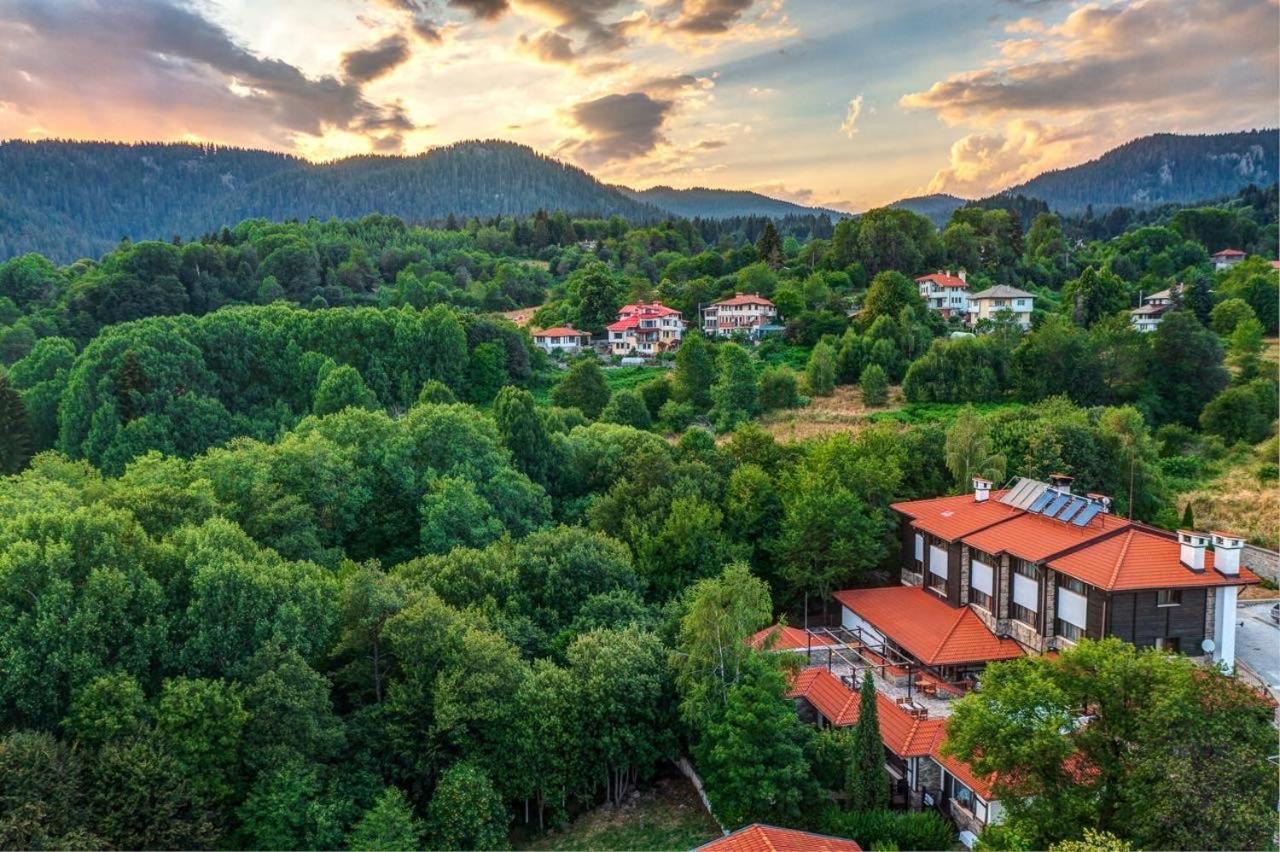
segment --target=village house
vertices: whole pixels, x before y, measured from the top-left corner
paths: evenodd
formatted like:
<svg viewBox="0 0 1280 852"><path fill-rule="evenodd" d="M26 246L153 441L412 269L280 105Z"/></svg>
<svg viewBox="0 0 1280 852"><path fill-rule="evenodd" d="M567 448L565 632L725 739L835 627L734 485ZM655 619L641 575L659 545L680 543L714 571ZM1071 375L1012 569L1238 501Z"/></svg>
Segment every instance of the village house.
<svg viewBox="0 0 1280 852"><path fill-rule="evenodd" d="M968 296L968 323L975 326L980 320L996 320L1002 312L1010 312L1014 320L1024 329L1029 329L1031 325L1031 316L1034 305L1034 295L1022 290L1006 285L998 285Z"/></svg>
<svg viewBox="0 0 1280 852"><path fill-rule="evenodd" d="M650 357L678 347L683 335L686 325L679 312L658 302L625 305L619 312L618 320L607 326L609 350L611 354L625 356L634 354L646 357Z"/></svg>
<svg viewBox="0 0 1280 852"><path fill-rule="evenodd" d="M920 296L924 298L929 308L940 313L945 318L955 316L965 319L969 309L969 296L967 290L967 274L963 269L953 276L950 270L940 271L916 278Z"/></svg>
<svg viewBox="0 0 1280 852"><path fill-rule="evenodd" d="M1241 587L1258 583L1259 578L1239 563L1245 540L1230 533L1180 530L1176 534L1115 516L1105 495L1073 495L1071 476L1054 476L1049 483L1019 477L1007 490L993 491L991 482L975 478L972 494L898 503L891 507L900 517L902 552L901 587L837 592L845 628L871 635L945 683L963 689L969 687L986 660L1064 649L1082 638L1117 637L1136 645L1206 657L1229 668L1234 666L1237 594Z"/></svg>
<svg viewBox="0 0 1280 852"><path fill-rule="evenodd" d="M737 333L755 334L762 326L772 325L778 317L776 306L769 300L756 294L736 294L732 298L715 302L702 309L703 332L709 336L728 336Z"/></svg>
<svg viewBox="0 0 1280 852"><path fill-rule="evenodd" d="M587 332L574 329L571 325L566 325L549 328L534 332L532 336L535 346L549 354L554 352L575 353L589 346L591 341L591 335Z"/></svg>
<svg viewBox="0 0 1280 852"><path fill-rule="evenodd" d="M1219 271L1229 268L1243 261L1247 257L1246 252L1232 248L1227 248L1214 253L1210 257L1215 269Z"/></svg>
<svg viewBox="0 0 1280 852"><path fill-rule="evenodd" d="M1181 284L1176 284L1169 288L1155 292L1143 298L1141 306L1130 311L1131 323L1137 331L1145 333L1155 332L1165 314L1176 307L1176 301L1181 291Z"/></svg>

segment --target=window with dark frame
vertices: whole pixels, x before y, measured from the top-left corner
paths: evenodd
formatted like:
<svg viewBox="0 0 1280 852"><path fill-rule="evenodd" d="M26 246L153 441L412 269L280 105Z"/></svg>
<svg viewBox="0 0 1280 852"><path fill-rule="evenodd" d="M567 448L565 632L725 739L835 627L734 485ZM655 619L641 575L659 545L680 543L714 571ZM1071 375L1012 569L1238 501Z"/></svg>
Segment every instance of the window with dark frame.
<svg viewBox="0 0 1280 852"><path fill-rule="evenodd" d="M1056 619L1055 633L1060 637L1073 641L1077 641L1084 637L1084 629L1060 618Z"/></svg>
<svg viewBox="0 0 1280 852"><path fill-rule="evenodd" d="M1030 579L1039 581L1039 572L1036 565L1021 559L1014 558L1012 561L1013 570L1017 573L1022 575Z"/></svg>
<svg viewBox="0 0 1280 852"><path fill-rule="evenodd" d="M1181 606L1182 602L1182 590L1157 590L1157 607Z"/></svg>
<svg viewBox="0 0 1280 852"><path fill-rule="evenodd" d="M1038 629L1038 612L1016 603L1011 603L1010 614L1012 619L1030 627Z"/></svg>
<svg viewBox="0 0 1280 852"><path fill-rule="evenodd" d="M927 571L928 584L928 588L944 595L947 593L947 578L931 571Z"/></svg>

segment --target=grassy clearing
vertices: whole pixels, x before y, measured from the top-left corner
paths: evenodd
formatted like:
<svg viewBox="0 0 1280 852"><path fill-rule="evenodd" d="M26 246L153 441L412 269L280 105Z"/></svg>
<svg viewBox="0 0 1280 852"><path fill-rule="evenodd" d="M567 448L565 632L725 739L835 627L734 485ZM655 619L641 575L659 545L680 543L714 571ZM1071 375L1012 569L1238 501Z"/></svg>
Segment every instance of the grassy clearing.
<svg viewBox="0 0 1280 852"><path fill-rule="evenodd" d="M603 372L606 384L612 393L622 390L634 388L652 379L670 372L666 367L656 366L629 366L627 367L604 367ZM568 371L556 369L548 379L539 381L528 389L537 404L551 405L551 391Z"/></svg>
<svg viewBox="0 0 1280 852"><path fill-rule="evenodd" d="M1275 481L1261 482L1257 476L1259 468L1268 463L1275 464L1277 456L1277 441L1273 437L1250 452L1236 454L1226 460L1222 472L1195 488L1179 494L1175 499L1180 510L1190 501L1197 528L1227 530L1241 535L1254 544L1272 549L1280 549L1280 489Z"/></svg>
<svg viewBox="0 0 1280 852"><path fill-rule="evenodd" d="M721 836L718 826L705 810L689 782L681 778L662 780L620 808L605 806L582 815L564 830L537 839L525 844L517 844L516 848L532 850L690 850Z"/></svg>

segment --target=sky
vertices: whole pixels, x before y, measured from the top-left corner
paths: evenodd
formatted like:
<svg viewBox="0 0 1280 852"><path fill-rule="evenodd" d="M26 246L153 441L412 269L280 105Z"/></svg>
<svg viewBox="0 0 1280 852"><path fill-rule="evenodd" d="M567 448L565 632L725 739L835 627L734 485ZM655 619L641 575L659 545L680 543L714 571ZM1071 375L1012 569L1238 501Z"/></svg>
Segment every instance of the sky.
<svg viewBox="0 0 1280 852"><path fill-rule="evenodd" d="M417 153L465 139L510 139L573 163L612 183L750 189L793 201L857 211L931 191L981 197L1054 168L1085 161L1124 141L1153 132L1215 132L1277 126L1280 107L1280 0L471 0L0 0L0 138L195 141L284 150L318 161L365 153Z"/></svg>

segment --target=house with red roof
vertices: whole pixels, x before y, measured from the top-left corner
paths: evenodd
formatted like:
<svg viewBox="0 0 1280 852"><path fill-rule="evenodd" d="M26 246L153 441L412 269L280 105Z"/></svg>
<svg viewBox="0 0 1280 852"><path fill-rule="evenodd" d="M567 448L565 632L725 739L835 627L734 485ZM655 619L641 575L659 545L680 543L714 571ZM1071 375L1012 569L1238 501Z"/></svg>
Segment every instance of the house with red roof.
<svg viewBox="0 0 1280 852"><path fill-rule="evenodd" d="M1243 261L1247 255L1244 251L1233 248L1225 248L1211 255L1210 258L1214 265L1215 270L1222 270L1227 269Z"/></svg>
<svg viewBox="0 0 1280 852"><path fill-rule="evenodd" d="M770 300L757 294L743 294L739 293L730 298L715 302L702 309L702 320L703 332L709 336L728 336L736 334L751 334L757 331L760 327L770 325L776 322L778 315L776 307Z"/></svg>
<svg viewBox="0 0 1280 852"><path fill-rule="evenodd" d="M861 847L854 840L756 823L740 829L697 848L694 852L861 852Z"/></svg>
<svg viewBox="0 0 1280 852"><path fill-rule="evenodd" d="M686 326L679 311L658 302L627 304L619 311L618 320L607 326L607 340L611 354L623 356L634 355L650 357L678 347Z"/></svg>
<svg viewBox="0 0 1280 852"><path fill-rule="evenodd" d="M936 807L963 829L978 835L987 825L1000 820L1001 808L992 790L990 779L977 775L967 763L942 754L941 748L945 738L945 718L929 718L927 712L912 711L877 690L877 715L885 751L885 766L895 790L906 791L908 805L913 808ZM820 727L844 727L856 724L860 709L860 694L824 668L815 667L799 671L787 695L795 700L800 717Z"/></svg>
<svg viewBox="0 0 1280 852"><path fill-rule="evenodd" d="M756 649L801 652L810 652L816 649L824 649L834 644L834 640L829 637L786 625L775 625L764 628L746 639L747 644Z"/></svg>
<svg viewBox="0 0 1280 852"><path fill-rule="evenodd" d="M1082 638L1118 637L1136 645L1206 657L1230 668L1234 663L1236 602L1239 589L1260 579L1239 563L1245 540L1228 532L1167 531L1115 516L1105 495L1072 493L1072 477L1058 474L1047 483L1019 477L1007 489L994 490L991 482L975 477L973 493L892 504L900 520L901 586L836 592L844 628L853 643L867 647L913 672L922 672L960 691L972 687L988 661L1067 648Z"/></svg>
<svg viewBox="0 0 1280 852"><path fill-rule="evenodd" d="M945 318L952 316L966 317L969 309L967 274L963 269L954 274L950 270L938 271L915 279L921 296L930 308L938 312Z"/></svg>
<svg viewBox="0 0 1280 852"><path fill-rule="evenodd" d="M534 332L532 336L535 346L550 354L554 352L575 353L590 345L591 337L589 332L574 329L570 323Z"/></svg>

